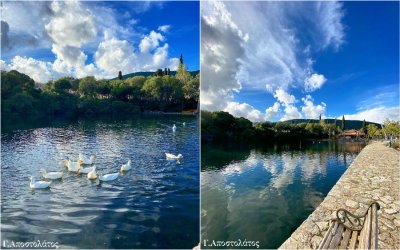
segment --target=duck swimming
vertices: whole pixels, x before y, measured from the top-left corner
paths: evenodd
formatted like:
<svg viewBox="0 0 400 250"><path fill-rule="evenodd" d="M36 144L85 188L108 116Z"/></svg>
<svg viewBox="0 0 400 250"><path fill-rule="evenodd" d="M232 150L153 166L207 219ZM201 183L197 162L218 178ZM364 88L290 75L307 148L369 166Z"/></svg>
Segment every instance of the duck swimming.
<svg viewBox="0 0 400 250"><path fill-rule="evenodd" d="M183 155L181 154L176 155L168 153L165 153L167 159L179 159L183 157Z"/></svg>
<svg viewBox="0 0 400 250"><path fill-rule="evenodd" d="M104 181L112 181L118 178L119 174L118 172L116 173L109 174L103 175L99 174L99 180Z"/></svg>
<svg viewBox="0 0 400 250"><path fill-rule="evenodd" d="M87 164L89 165L93 164L96 157L93 155L92 155L89 157L86 156L81 153L79 153L79 162L80 160L83 164Z"/></svg>
<svg viewBox="0 0 400 250"><path fill-rule="evenodd" d="M33 189L41 189L48 188L50 186L51 182L45 181L37 181L37 183L35 177L31 176L30 179L31 180L30 184L30 188Z"/></svg>
<svg viewBox="0 0 400 250"><path fill-rule="evenodd" d="M87 173L87 179L92 180L97 179L98 177L98 175L96 171L96 166L93 166L92 170L91 171Z"/></svg>
<svg viewBox="0 0 400 250"><path fill-rule="evenodd" d="M78 171L77 171L78 173L87 174L92 171L93 171L94 167L90 167L84 168L80 165Z"/></svg>
<svg viewBox="0 0 400 250"><path fill-rule="evenodd" d="M65 164L68 170L68 171L73 172L78 172L79 168L82 163L81 161L76 162L72 162L72 161L68 159L69 160L63 160L62 163Z"/></svg>
<svg viewBox="0 0 400 250"><path fill-rule="evenodd" d="M123 164L121 167L121 172L130 170L132 168L131 164L131 160L130 160L126 163L128 164Z"/></svg>
<svg viewBox="0 0 400 250"><path fill-rule="evenodd" d="M39 171L43 178L44 177L46 179L51 179L53 180L62 178L62 177L64 173L62 172L48 172L44 169L42 167Z"/></svg>

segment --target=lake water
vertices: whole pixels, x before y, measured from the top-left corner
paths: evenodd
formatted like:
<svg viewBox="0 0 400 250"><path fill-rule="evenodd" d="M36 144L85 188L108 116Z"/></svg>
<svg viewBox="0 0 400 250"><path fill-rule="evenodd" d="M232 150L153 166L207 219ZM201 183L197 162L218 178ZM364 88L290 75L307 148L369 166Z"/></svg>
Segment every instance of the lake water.
<svg viewBox="0 0 400 250"><path fill-rule="evenodd" d="M317 142L294 149L287 146L264 149L243 149L210 147L202 146L201 201L201 224L202 236L201 243L203 248L214 247L213 242L222 241L259 241L259 248L278 248L304 220L313 212L361 150L364 145L356 143Z"/></svg>
<svg viewBox="0 0 400 250"><path fill-rule="evenodd" d="M36 123L34 128L28 124L12 128L3 126L1 137L1 204L2 240L24 242L42 240L57 242L59 247L72 248L191 248L199 243L199 157L198 118L191 116L150 116L127 119L88 119L69 122L59 121ZM96 155L96 164L98 171L104 174L119 171L121 164L126 163L128 159L132 160L133 169L111 182L98 183L87 180L86 175L80 175L66 171L66 167L57 163L67 157L76 159L79 152ZM38 170L43 167L49 171L65 171L63 180L53 182L49 190L29 190L29 175L40 177ZM176 154L181 153L183 157L180 162L166 160L164 152ZM178 130L173 134L171 126L175 123Z"/></svg>

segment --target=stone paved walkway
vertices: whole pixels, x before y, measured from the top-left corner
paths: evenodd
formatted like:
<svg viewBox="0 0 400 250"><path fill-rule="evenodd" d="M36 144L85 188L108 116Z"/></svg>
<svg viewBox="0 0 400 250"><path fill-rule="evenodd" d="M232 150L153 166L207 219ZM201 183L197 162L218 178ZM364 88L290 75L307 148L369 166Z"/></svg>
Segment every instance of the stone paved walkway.
<svg viewBox="0 0 400 250"><path fill-rule="evenodd" d="M394 149L384 146L382 143L374 142L365 147L349 167L329 193L322 203L318 207L284 243L280 247L280 249L304 249L317 248L328 228L328 221L335 217L335 211L340 208L345 208L356 214L361 214L366 211L369 204L374 200L378 201L381 207L378 213L378 220L379 234L378 247L381 249L400 249L400 152Z"/></svg>

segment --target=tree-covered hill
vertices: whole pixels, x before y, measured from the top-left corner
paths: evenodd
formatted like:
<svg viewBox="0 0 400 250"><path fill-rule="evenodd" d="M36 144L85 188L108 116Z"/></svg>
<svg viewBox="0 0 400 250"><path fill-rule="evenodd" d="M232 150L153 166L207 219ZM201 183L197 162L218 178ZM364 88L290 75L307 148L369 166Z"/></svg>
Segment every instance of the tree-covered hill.
<svg viewBox="0 0 400 250"><path fill-rule="evenodd" d="M363 121L357 120L345 120L346 128L345 127L346 130L353 129L359 130L360 129L363 127ZM295 124L304 123L319 123L319 120L317 119L290 119L292 120L287 120L286 122ZM335 119L323 119L326 124L333 124L335 123ZM366 121L365 124L367 127L369 124L373 124L376 126L380 128L382 124ZM338 126L341 126L341 117L338 117L337 121L336 122Z"/></svg>
<svg viewBox="0 0 400 250"><path fill-rule="evenodd" d="M237 144L246 143L268 144L278 142L288 143L309 140L335 138L339 138L344 130L356 129L363 133L370 138L382 138L385 136L398 138L400 131L400 121L385 121L383 130L379 124L361 121L346 121L344 118L344 129L342 129L342 119L338 119L335 126L335 119L326 119L316 120L300 119L276 122L262 122L254 123L242 117L235 117L227 112L221 111L215 112L201 111L201 137L202 143L222 143L233 142Z"/></svg>

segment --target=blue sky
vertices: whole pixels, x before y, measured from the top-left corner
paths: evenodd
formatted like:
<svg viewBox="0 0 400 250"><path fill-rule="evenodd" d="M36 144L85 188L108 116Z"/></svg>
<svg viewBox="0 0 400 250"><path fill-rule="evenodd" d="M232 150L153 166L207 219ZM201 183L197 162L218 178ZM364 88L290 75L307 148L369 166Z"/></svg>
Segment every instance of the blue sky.
<svg viewBox="0 0 400 250"><path fill-rule="evenodd" d="M202 24L202 51L208 51L202 55L202 108L209 110L225 110L236 116L242 116L254 121L272 120L273 121L297 118L318 118L320 113L325 117L340 117L344 115L349 119L365 119L371 121L381 122L386 118L399 120L399 2L255 2L217 2L202 4L201 8Z"/></svg>
<svg viewBox="0 0 400 250"><path fill-rule="evenodd" d="M67 75L78 77L93 75L99 78L115 77L120 69L125 74L140 71L153 71L159 68L169 67L172 71L176 68L181 52L188 70L199 70L200 47L199 42L199 2L87 2L71 1L69 2L4 2L2 10L2 31L1 38L2 44L1 67L8 70L15 69L29 75L39 82L43 82Z"/></svg>

